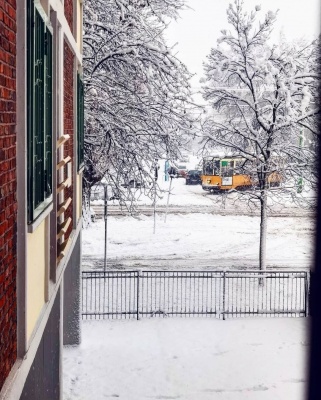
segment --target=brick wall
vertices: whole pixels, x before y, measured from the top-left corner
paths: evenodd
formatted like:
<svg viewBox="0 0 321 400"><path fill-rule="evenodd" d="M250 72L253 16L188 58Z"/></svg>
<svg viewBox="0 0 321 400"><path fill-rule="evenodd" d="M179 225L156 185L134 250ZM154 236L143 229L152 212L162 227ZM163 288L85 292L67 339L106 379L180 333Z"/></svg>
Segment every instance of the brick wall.
<svg viewBox="0 0 321 400"><path fill-rule="evenodd" d="M16 214L17 210L16 193L16 0L0 0L0 390L16 359L17 331L16 298Z"/></svg>
<svg viewBox="0 0 321 400"><path fill-rule="evenodd" d="M64 134L70 134L70 139L64 144L64 157L69 156L72 158L72 168L76 168L75 161L73 156L74 136L74 55L69 46L65 41L64 46ZM65 213L65 219L72 216L73 204L73 200ZM73 197L73 186L65 190L65 198ZM68 237L72 229L72 223L67 232L66 238Z"/></svg>
<svg viewBox="0 0 321 400"><path fill-rule="evenodd" d="M74 4L73 6L74 0L65 0L64 5L64 13L70 28L73 33L73 22Z"/></svg>

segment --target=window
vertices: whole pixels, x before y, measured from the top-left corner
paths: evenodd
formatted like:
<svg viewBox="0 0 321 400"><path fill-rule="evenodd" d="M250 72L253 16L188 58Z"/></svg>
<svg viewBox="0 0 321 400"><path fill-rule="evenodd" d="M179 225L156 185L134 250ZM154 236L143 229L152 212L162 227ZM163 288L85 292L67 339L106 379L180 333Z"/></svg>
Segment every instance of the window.
<svg viewBox="0 0 321 400"><path fill-rule="evenodd" d="M222 177L229 177L233 176L234 172L234 161L232 160L222 160L221 163L221 173Z"/></svg>
<svg viewBox="0 0 321 400"><path fill-rule="evenodd" d="M27 182L28 200L28 223L33 222L52 200L52 35L35 5L33 0L28 0L27 47L27 120L28 160Z"/></svg>
<svg viewBox="0 0 321 400"><path fill-rule="evenodd" d="M78 170L83 166L84 160L84 87L83 82L79 74L77 76L77 128L78 150Z"/></svg>
<svg viewBox="0 0 321 400"><path fill-rule="evenodd" d="M203 170L205 175L209 175L218 176L220 172L220 160L218 159L212 159L210 160L204 160Z"/></svg>

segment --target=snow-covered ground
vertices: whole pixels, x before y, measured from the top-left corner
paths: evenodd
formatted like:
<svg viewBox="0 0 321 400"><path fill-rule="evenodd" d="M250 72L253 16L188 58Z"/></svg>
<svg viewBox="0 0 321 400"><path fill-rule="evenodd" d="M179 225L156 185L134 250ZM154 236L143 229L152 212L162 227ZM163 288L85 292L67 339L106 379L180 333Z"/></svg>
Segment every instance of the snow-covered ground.
<svg viewBox="0 0 321 400"><path fill-rule="evenodd" d="M173 184L173 189L170 199L169 208L175 210L180 205L184 207L185 212L190 209L195 212L188 214L173 213L167 215L166 222L164 213L157 214L155 234L153 216L138 215L134 218L130 216L108 216L107 243L108 264L110 268L118 266L135 267L142 267L150 265L155 267L170 268L233 268L249 266L257 267L259 244L259 216L250 214L242 215L242 210L238 204L229 203L230 212L226 215L213 211L214 205L220 210L224 209L221 196L207 195L199 185L191 186L186 186L183 179L176 179ZM271 216L268 220L267 259L269 267L278 266L293 267L298 268L309 267L313 256L313 245L314 223L313 219L307 216L298 216L290 213L287 217ZM100 267L104 253L104 221L99 220L83 232L83 253L84 257L83 268ZM166 205L167 199L165 195L157 204ZM232 215L234 210L237 215Z"/></svg>
<svg viewBox="0 0 321 400"><path fill-rule="evenodd" d="M108 265L111 267L123 264L129 266L149 265L166 267L170 264L172 268L185 266L199 269L200 261L203 267L225 268L250 265L253 267L257 266L259 246L259 218L247 216L228 216L201 214L194 213L186 215L168 214L166 224L163 216L158 216L156 220L156 231L154 235L153 230L154 221L152 216L126 217L108 217L107 244ZM267 257L269 266L280 265L297 268L309 266L313 255L313 229L312 222L305 218L292 217L283 218L269 218L268 228ZM83 250L84 258L83 269L96 264L101 265L98 260L103 258L104 252L104 221L98 221L89 228L83 231Z"/></svg>
<svg viewBox="0 0 321 400"><path fill-rule="evenodd" d="M202 400L303 400L306 380L306 358L309 348L307 337L308 318L246 318L222 320L196 318L153 318L141 320L86 321L82 322L82 345L74 348L64 348L64 399L101 400L111 398L127 400L159 399ZM109 268L172 268L213 269L246 267L257 268L259 231L259 217L252 215L242 215L242 208L234 206L239 215L224 215L209 211L214 204L213 197L205 195L200 186L185 186L183 180L175 180L170 201L172 207L183 205L185 209L196 208L198 212L188 214L170 213L165 224L163 214L157 214L155 234L153 216L108 216L107 254ZM309 266L313 256L314 220L306 216L295 215L286 217L270 217L268 221L267 257L269 267L300 269ZM97 221L83 231L83 269L101 267L104 251L104 221ZM167 200L165 196L157 204L165 206ZM229 206L233 212L233 202Z"/></svg>
<svg viewBox="0 0 321 400"><path fill-rule="evenodd" d="M64 351L64 399L98 400L117 398L124 400L163 399L202 400L303 400L306 380L306 356L309 349L306 332L308 324L308 319L261 318L263 319L238 319L223 321L206 318L182 319L160 318L152 318L148 320L136 321L83 321L82 344L76 348L67 347Z"/></svg>

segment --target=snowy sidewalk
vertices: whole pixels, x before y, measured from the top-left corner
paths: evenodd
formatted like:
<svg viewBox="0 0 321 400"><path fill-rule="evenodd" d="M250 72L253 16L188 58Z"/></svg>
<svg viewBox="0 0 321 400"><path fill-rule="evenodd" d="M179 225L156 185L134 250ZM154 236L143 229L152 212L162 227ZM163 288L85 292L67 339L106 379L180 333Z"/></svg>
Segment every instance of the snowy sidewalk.
<svg viewBox="0 0 321 400"><path fill-rule="evenodd" d="M101 400L111 398L119 398L124 400L163 399L198 400L303 400L306 376L305 360L308 352L307 335L308 320L303 318L297 319L270 318L250 319L236 319L224 321L203 318L183 319L153 319L138 321L83 321L83 342L78 348L64 348L64 399Z"/></svg>

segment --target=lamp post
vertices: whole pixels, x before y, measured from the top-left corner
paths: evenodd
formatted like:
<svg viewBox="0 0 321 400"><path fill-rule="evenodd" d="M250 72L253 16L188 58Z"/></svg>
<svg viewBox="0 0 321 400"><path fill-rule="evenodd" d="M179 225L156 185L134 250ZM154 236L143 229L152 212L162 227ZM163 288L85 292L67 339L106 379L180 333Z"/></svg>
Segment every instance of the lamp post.
<svg viewBox="0 0 321 400"><path fill-rule="evenodd" d="M156 227L156 186L158 178L158 171L159 167L157 161L159 160L155 159L154 168L154 204L153 206L154 210L153 215L154 213L154 225L153 232L155 235Z"/></svg>
<svg viewBox="0 0 321 400"><path fill-rule="evenodd" d="M104 271L106 271L107 267L107 219L108 201L108 190L107 183L103 183L104 189L104 219L105 223L104 242Z"/></svg>

